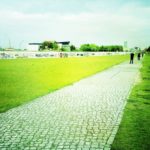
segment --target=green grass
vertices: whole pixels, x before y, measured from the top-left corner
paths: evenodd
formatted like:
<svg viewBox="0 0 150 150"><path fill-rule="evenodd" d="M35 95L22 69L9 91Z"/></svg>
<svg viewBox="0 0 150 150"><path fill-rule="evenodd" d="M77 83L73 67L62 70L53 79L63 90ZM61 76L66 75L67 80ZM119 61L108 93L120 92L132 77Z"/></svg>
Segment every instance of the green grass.
<svg viewBox="0 0 150 150"><path fill-rule="evenodd" d="M128 56L102 56L100 57L93 57L71 58L64 58L42 59L26 59L4 60L0 60L0 112L3 112L11 108L15 107L31 100L35 98L51 92L65 86L77 81L83 78L96 73L114 65L122 62L128 59Z"/></svg>
<svg viewBox="0 0 150 150"><path fill-rule="evenodd" d="M143 66L140 71L141 71L141 80L133 89L129 98L126 106L121 124L119 130L112 146L112 150L146 150L150 149L150 55L146 55L144 58L143 62Z"/></svg>

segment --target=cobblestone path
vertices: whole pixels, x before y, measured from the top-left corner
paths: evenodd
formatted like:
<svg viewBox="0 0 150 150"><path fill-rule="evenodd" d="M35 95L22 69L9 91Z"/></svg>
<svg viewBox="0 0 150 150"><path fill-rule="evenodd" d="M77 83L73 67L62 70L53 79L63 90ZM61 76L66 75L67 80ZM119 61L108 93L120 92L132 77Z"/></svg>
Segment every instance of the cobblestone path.
<svg viewBox="0 0 150 150"><path fill-rule="evenodd" d="M66 87L47 95L37 99L25 105L15 108L4 113L0 114L0 150L6 150L4 149L13 150L74 150L109 150L110 148L118 128L120 121L122 112L126 102L126 100L132 87L138 72L139 65L135 64L131 65L126 63L122 63L105 71L84 79L72 85Z"/></svg>

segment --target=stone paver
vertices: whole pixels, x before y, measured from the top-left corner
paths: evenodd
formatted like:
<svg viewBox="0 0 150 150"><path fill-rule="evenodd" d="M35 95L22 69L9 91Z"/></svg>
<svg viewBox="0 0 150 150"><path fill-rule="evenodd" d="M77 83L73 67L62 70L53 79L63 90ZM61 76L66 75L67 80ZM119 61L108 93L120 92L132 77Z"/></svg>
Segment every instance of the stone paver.
<svg viewBox="0 0 150 150"><path fill-rule="evenodd" d="M40 149L49 150L99 150L103 149L105 150L109 150L113 141L119 125L121 118L122 112L126 102L126 100L133 85L136 76L138 72L139 65L135 64L131 65L126 63L123 63L107 70L82 80L70 86L68 86L55 92L42 97L35 100L25 105L15 108L4 113L0 114L0 149L3 150L8 149L14 150L18 149L31 150L42 150Z"/></svg>

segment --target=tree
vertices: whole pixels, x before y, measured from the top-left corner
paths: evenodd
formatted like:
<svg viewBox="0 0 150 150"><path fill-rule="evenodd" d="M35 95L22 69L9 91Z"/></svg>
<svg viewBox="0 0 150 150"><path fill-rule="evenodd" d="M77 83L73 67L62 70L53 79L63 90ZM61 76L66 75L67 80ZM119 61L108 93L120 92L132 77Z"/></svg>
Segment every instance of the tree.
<svg viewBox="0 0 150 150"><path fill-rule="evenodd" d="M123 51L123 47L118 45L111 45L109 46L100 46L98 51L105 51L114 52L119 51Z"/></svg>
<svg viewBox="0 0 150 150"><path fill-rule="evenodd" d="M95 44L90 44L91 51L98 51L99 50L99 46Z"/></svg>
<svg viewBox="0 0 150 150"><path fill-rule="evenodd" d="M90 51L90 47L89 44L83 44L80 46L80 50L83 51Z"/></svg>
<svg viewBox="0 0 150 150"><path fill-rule="evenodd" d="M64 52L66 51L67 53L67 49L63 47L60 49L60 50Z"/></svg>
<svg viewBox="0 0 150 150"><path fill-rule="evenodd" d="M4 49L0 47L0 51L3 51Z"/></svg>
<svg viewBox="0 0 150 150"><path fill-rule="evenodd" d="M53 50L57 50L58 49L58 45L56 41L44 41L40 47L41 50L46 50L44 49Z"/></svg>
<svg viewBox="0 0 150 150"><path fill-rule="evenodd" d="M150 45L146 50L146 52L150 52Z"/></svg>
<svg viewBox="0 0 150 150"><path fill-rule="evenodd" d="M81 44L80 50L83 51L94 51L92 52L99 51L110 52L123 51L123 47L119 45L112 45L108 46L110 45L106 46L99 46L95 44L83 44L82 46Z"/></svg>
<svg viewBox="0 0 150 150"><path fill-rule="evenodd" d="M100 46L98 51L104 51L104 46L102 46L104 45Z"/></svg>
<svg viewBox="0 0 150 150"><path fill-rule="evenodd" d="M80 46L80 50L83 51L98 51L99 50L99 46L98 46L95 44L84 44Z"/></svg>
<svg viewBox="0 0 150 150"><path fill-rule="evenodd" d="M70 51L75 51L76 49L77 48L73 45L70 46Z"/></svg>

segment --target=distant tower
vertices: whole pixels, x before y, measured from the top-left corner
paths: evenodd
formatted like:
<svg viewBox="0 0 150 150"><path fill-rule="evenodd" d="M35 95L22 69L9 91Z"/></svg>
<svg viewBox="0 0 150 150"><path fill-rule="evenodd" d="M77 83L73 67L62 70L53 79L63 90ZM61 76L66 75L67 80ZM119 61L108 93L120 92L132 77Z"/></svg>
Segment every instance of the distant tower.
<svg viewBox="0 0 150 150"><path fill-rule="evenodd" d="M126 41L124 41L124 46L123 47L124 51L128 50L128 42Z"/></svg>
<svg viewBox="0 0 150 150"><path fill-rule="evenodd" d="M9 38L9 47L7 48L11 48L11 42Z"/></svg>

